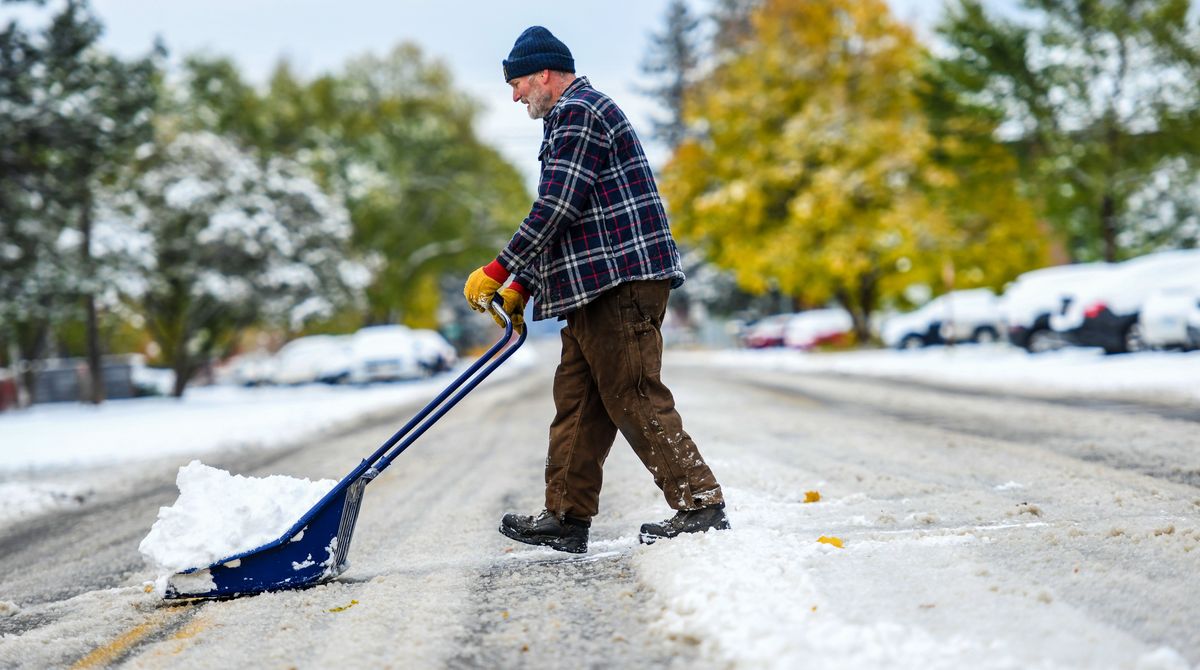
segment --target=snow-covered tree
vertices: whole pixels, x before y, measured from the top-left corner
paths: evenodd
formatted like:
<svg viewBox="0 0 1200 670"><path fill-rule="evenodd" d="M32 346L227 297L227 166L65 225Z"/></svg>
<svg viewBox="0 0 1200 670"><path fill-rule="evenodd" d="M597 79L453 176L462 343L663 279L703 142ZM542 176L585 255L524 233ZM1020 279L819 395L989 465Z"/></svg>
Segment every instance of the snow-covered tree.
<svg viewBox="0 0 1200 670"><path fill-rule="evenodd" d="M48 332L66 321L82 320L86 325L90 378L99 379L100 361L99 316L94 297L100 287L90 249L96 190L128 159L134 147L150 138L152 109L155 104L159 49L143 59L124 61L102 51L97 45L103 27L84 0L69 0L47 13L45 25L29 30L13 20L0 35L0 197L0 229L4 242L0 254L0 312L7 327L1 335L16 343L19 357L28 361L42 356ZM90 384L91 400L98 402L104 397L102 384Z"/></svg>
<svg viewBox="0 0 1200 670"><path fill-rule="evenodd" d="M217 131L267 155L292 157L312 170L325 190L342 194L352 217L355 248L378 259L364 314L345 325L401 320L412 326L434 326L441 297L437 281L445 275L461 278L507 240L513 226L527 213L530 200L518 172L476 132L480 106L456 87L448 67L406 43L381 56L368 54L349 62L340 72L308 81L296 77L284 62L275 70L265 91L258 91L243 81L233 62L195 57L184 62L183 91L177 91L176 104L185 129Z"/></svg>
<svg viewBox="0 0 1200 670"><path fill-rule="evenodd" d="M124 269L109 280L139 315L176 375L175 395L181 395L189 380L212 357L225 351L239 330L254 323L297 329L309 320L330 315L336 307L358 300L371 275L363 264L348 259L346 250L352 232L346 207L324 193L296 162L275 158L263 164L251 153L212 132L183 133L168 142L144 146L124 188L112 191L104 205L101 251L110 267Z"/></svg>

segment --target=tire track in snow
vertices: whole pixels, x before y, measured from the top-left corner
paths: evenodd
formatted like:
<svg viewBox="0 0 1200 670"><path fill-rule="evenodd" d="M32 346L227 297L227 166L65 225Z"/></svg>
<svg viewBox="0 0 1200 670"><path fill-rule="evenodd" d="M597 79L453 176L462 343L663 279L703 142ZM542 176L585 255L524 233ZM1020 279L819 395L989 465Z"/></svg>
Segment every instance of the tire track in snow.
<svg viewBox="0 0 1200 670"><path fill-rule="evenodd" d="M639 583L629 550L608 551L576 558L558 557L549 550L520 548L508 559L495 563L478 576L473 595L476 604L464 638L458 644L460 651L448 660L447 667L464 670L482 667L556 667L589 668L694 666L697 657L693 646L651 634L650 592Z"/></svg>

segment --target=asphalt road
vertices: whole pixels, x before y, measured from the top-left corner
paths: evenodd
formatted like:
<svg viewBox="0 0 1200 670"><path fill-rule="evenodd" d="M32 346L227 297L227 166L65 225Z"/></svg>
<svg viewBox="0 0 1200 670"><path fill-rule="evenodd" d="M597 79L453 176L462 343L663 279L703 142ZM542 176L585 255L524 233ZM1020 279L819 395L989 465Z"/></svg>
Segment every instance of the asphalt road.
<svg viewBox="0 0 1200 670"><path fill-rule="evenodd" d="M142 589L153 576L136 550L160 507L174 501L174 463L157 463L129 475L138 485L77 511L44 516L0 531L0 599L19 608L0 620L0 667L322 667L330 664L378 667L726 667L730 660L706 657L699 641L655 626L654 585L638 574L636 525L668 514L647 474L620 440L608 462L602 512L593 525L591 552L579 557L513 544L494 531L504 511L538 512L552 369L544 364L521 377L480 387L368 487L350 555L351 569L336 582L311 589L214 602L163 604ZM869 496L875 536L906 530L904 513L931 531L995 521L995 517L1038 522L971 551L989 570L1033 588L1053 584L1054 597L1087 621L1120 630L1137 644L1170 646L1191 663L1199 663L1200 532L1162 519L1200 516L1200 427L1195 409L1125 401L1041 398L858 378L740 372L668 363L667 380L674 388L686 424L730 492L731 514L738 528L736 493L788 487L770 472L820 473L830 490ZM283 450L205 456L207 463L245 474L340 478L417 409L408 407L337 436L323 436ZM817 576L846 595L846 610L889 607L875 580L847 564ZM972 633L972 621L946 606L929 614L930 631ZM1022 481L1028 500L1001 502L992 482ZM1070 659L1070 640L1050 640L1029 654ZM917 578L921 565L898 565L892 579ZM1170 545L1140 540L1161 535ZM1093 579L1072 580L1081 570Z"/></svg>

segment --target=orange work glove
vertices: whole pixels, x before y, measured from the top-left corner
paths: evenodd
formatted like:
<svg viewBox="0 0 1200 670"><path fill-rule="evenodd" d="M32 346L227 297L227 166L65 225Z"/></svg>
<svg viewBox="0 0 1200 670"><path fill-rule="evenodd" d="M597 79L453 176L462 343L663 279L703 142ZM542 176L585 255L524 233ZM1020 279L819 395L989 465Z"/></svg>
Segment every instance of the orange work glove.
<svg viewBox="0 0 1200 670"><path fill-rule="evenodd" d="M510 318L514 327L521 326L524 322L523 316L528 294L522 286L514 281L509 286L502 289L497 293L503 301L503 310ZM492 313L493 318L502 329L505 324L498 315Z"/></svg>
<svg viewBox="0 0 1200 670"><path fill-rule="evenodd" d="M496 260L488 265L480 268L471 273L464 286L464 296L472 309L481 312L486 311L494 296L508 277L508 273Z"/></svg>

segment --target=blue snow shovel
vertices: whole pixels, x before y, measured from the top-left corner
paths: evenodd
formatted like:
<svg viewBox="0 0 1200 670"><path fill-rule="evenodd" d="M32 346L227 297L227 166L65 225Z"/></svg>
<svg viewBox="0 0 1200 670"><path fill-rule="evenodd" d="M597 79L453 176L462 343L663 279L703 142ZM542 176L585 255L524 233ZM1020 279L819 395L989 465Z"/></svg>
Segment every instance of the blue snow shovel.
<svg viewBox="0 0 1200 670"><path fill-rule="evenodd" d="M505 324L505 334L486 352L403 427L343 479L279 538L257 548L224 558L206 567L189 569L170 576L164 597L168 599L206 598L226 598L263 592L305 587L332 580L348 568L347 554L365 487L402 452L518 349L526 340L527 330L522 326L519 338L513 339L513 325L498 299L489 307Z"/></svg>

